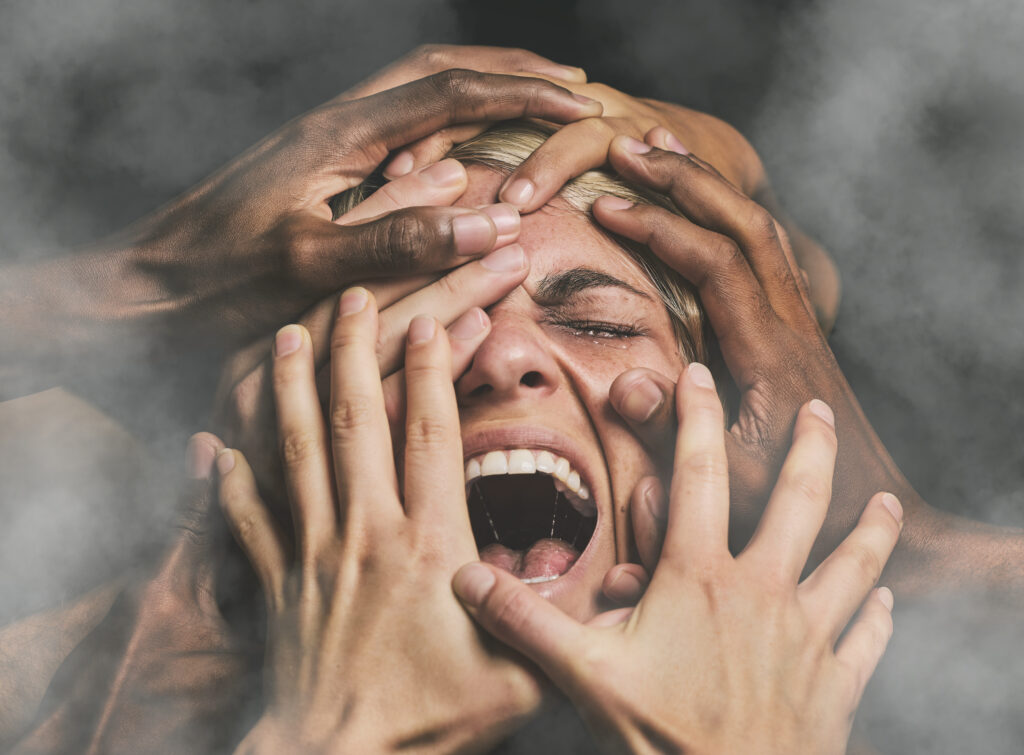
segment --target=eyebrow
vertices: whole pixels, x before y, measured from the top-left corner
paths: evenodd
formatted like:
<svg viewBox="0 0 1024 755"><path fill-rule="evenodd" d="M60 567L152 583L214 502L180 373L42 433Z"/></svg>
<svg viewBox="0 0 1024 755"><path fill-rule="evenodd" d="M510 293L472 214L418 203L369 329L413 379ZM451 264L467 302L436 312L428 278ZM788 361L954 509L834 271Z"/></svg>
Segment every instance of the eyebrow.
<svg viewBox="0 0 1024 755"><path fill-rule="evenodd" d="M533 298L539 303L549 306L572 298L581 294L589 289L601 287L613 287L623 289L646 299L652 299L649 295L629 284L604 272L585 267L577 267L551 275L546 275L539 283Z"/></svg>

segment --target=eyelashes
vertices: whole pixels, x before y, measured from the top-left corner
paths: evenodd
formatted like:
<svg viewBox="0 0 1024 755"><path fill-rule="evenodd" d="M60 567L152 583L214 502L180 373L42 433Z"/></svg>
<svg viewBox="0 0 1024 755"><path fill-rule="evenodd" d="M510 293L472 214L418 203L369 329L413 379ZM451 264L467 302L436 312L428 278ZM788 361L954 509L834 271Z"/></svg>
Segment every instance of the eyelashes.
<svg viewBox="0 0 1024 755"><path fill-rule="evenodd" d="M550 316L546 319L547 323L568 331L572 334L581 337L611 339L626 339L640 337L646 335L647 331L637 323L630 323L612 322L583 318Z"/></svg>

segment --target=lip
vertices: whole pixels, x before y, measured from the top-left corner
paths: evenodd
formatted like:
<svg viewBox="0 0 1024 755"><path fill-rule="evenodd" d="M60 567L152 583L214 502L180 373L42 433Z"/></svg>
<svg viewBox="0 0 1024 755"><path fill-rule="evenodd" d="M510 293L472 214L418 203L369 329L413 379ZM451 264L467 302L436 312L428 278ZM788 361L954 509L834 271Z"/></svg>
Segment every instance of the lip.
<svg viewBox="0 0 1024 755"><path fill-rule="evenodd" d="M504 422L502 427L485 428L469 432L463 438L463 449L464 461L489 451L522 448L545 450L567 459L574 469L578 471L590 491L597 509L597 521L594 532L587 546L567 572L556 579L546 582L527 585L543 597L552 600L564 593L571 592L584 578L594 545L600 541L610 517L602 516L602 505L605 499L605 474L598 482L591 461L584 456L577 443L562 433L546 427L534 425L511 425Z"/></svg>

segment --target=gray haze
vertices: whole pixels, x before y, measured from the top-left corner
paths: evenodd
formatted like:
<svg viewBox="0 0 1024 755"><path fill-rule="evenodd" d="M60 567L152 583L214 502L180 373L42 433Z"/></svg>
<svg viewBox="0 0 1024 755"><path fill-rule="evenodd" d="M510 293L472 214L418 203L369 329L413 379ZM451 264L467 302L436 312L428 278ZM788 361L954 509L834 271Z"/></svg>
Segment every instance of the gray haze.
<svg viewBox="0 0 1024 755"><path fill-rule="evenodd" d="M787 207L836 256L846 295L832 343L872 422L912 482L933 505L1000 524L1024 526L1024 401L1017 395L1024 343L1021 251L1024 237L1024 4L1010 0L888 0L767 3L752 0L571 3L553 8L526 1L498 20L473 2L269 2L3 0L0 9L0 244L4 260L58 254L114 231L168 199L294 115L323 101L423 41L517 44L587 68L592 77L637 93L681 102L731 120L755 143ZM209 376L176 376L132 429L147 443L98 448L80 428L91 411L77 404L41 422L32 413L34 397L0 409L0 476L4 526L0 534L0 620L59 601L130 565L147 542L159 542L185 436L203 427L203 407L182 397L181 385L209 384ZM897 611L897 635L863 710L863 723L883 753L1024 752L1024 663L1020 659L1020 624L979 598L951 615L924 607ZM117 400L121 386L112 386L100 402Z"/></svg>

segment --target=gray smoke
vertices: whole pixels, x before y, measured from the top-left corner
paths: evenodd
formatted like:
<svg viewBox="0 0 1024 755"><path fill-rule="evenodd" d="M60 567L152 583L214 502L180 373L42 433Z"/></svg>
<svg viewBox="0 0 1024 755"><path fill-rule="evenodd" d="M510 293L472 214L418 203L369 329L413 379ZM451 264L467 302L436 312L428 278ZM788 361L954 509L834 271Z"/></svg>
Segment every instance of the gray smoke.
<svg viewBox="0 0 1024 755"><path fill-rule="evenodd" d="M325 2L130 0L5 0L0 9L0 244L4 261L56 255L112 232L161 204L290 118L336 94L419 43L441 41L516 44L586 68L593 77L635 92L706 109L735 123L756 144L787 207L836 256L846 292L833 345L866 410L899 464L928 501L942 508L1000 524L1024 526L1024 409L1016 373L1024 355L1024 299L1020 298L1024 167L1024 6L1011 0L792 1L774 6L755 0L567 3L552 7L526 1L502 13L471 2ZM41 416L36 396L0 408L0 621L52 604L131 567L148 544L159 542L187 435L203 426L202 406L182 411L181 385L209 384L208 376L176 376L175 388L155 390L131 436L100 448L81 430L91 411L69 400ZM866 701L862 721L882 752L1020 752L1024 745L1019 719L1024 677L1012 615L980 598L955 610L925 606L897 612L897 636ZM98 400L116 402L122 386L112 384Z"/></svg>

